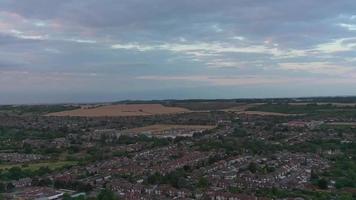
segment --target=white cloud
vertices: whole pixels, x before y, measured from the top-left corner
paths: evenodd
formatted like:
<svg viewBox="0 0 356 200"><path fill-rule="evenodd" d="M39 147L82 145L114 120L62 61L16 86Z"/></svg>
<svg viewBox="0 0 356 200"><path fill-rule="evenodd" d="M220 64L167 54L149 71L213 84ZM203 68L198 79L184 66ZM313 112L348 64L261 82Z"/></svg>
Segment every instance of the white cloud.
<svg viewBox="0 0 356 200"><path fill-rule="evenodd" d="M186 38L182 37L179 37L179 41L182 42L187 42Z"/></svg>
<svg viewBox="0 0 356 200"><path fill-rule="evenodd" d="M340 26L347 29L351 31L356 31L356 25L354 24L350 24L342 23L338 25Z"/></svg>
<svg viewBox="0 0 356 200"><path fill-rule="evenodd" d="M234 60L226 58L218 58L216 59L212 58L211 61L207 62L206 64L207 64L209 68L240 68L238 69L253 67L253 66L257 66L261 67L265 64L266 65L263 61L259 60L246 61L240 60Z"/></svg>
<svg viewBox="0 0 356 200"><path fill-rule="evenodd" d="M33 23L35 24L34 25L38 27L43 27L47 26L47 23L46 23L42 21L38 21Z"/></svg>
<svg viewBox="0 0 356 200"><path fill-rule="evenodd" d="M94 40L82 39L65 39L63 40L70 41L78 43L93 44L97 43L98 42Z"/></svg>
<svg viewBox="0 0 356 200"><path fill-rule="evenodd" d="M115 44L110 47L113 49L119 49L132 50L143 51L147 51L155 49L155 47L153 46L142 45L135 43L129 43L127 44Z"/></svg>
<svg viewBox="0 0 356 200"><path fill-rule="evenodd" d="M301 71L312 73L322 74L335 75L350 75L350 73L354 74L356 72L352 67L348 67L340 65L324 62L319 62L299 63L294 63L291 62L287 63L281 63L279 64L280 68L284 70Z"/></svg>
<svg viewBox="0 0 356 200"><path fill-rule="evenodd" d="M220 26L217 24L215 24L211 26L212 28L215 32L220 33L224 31L221 27L220 29Z"/></svg>
<svg viewBox="0 0 356 200"><path fill-rule="evenodd" d="M12 29L8 30L0 30L0 34L2 31L2 33L7 34L20 39L37 40L45 40L49 38L49 36L47 35L36 34L30 33L26 33L23 31L22 31L15 29Z"/></svg>
<svg viewBox="0 0 356 200"><path fill-rule="evenodd" d="M356 39L356 37L352 37L354 38L342 38L336 39L330 42L317 45L315 49L313 50L319 51L323 53L332 53L345 51L349 51L354 50L355 46L356 48L356 43L351 41Z"/></svg>
<svg viewBox="0 0 356 200"><path fill-rule="evenodd" d="M171 43L155 44L151 45L134 43L118 44L111 45L111 49L122 49L143 51L156 50L165 50L179 53L183 53L191 55L202 55L206 54L208 55L226 53L249 53L266 54L270 54L274 56L289 57L296 56L300 56L302 51L286 50L281 50L274 46L270 47L266 45L256 44L252 44L236 45L223 42L194 42L190 43Z"/></svg>
<svg viewBox="0 0 356 200"><path fill-rule="evenodd" d="M246 39L245 37L241 36L234 36L232 39L243 41Z"/></svg>
<svg viewBox="0 0 356 200"><path fill-rule="evenodd" d="M37 40L44 40L48 39L48 35L17 35L15 36L21 39Z"/></svg>

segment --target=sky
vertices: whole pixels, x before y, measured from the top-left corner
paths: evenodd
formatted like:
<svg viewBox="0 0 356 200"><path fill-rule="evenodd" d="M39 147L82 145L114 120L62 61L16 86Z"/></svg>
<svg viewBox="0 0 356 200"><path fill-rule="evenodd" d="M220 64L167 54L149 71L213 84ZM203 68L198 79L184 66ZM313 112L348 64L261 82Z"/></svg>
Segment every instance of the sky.
<svg viewBox="0 0 356 200"><path fill-rule="evenodd" d="M43 103L113 101L129 99L134 100L208 98L251 98L356 95L356 1L350 0L163 0L0 0L0 104Z"/></svg>

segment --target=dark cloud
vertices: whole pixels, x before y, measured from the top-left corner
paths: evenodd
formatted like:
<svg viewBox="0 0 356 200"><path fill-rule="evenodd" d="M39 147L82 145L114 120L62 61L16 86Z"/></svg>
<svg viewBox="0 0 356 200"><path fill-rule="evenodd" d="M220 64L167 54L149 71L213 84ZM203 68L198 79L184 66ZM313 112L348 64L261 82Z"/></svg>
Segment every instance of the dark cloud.
<svg viewBox="0 0 356 200"><path fill-rule="evenodd" d="M271 1L261 0L254 1L242 0L198 0L194 1L186 0L175 1L157 0L152 1L132 0L104 0L100 1L92 0L79 1L69 0L52 1L42 0L24 1L4 0L1 7L5 10L17 13L27 18L50 20L56 20L62 23L90 29L94 32L108 35L114 38L141 40L171 40L182 35L192 40L200 39L205 40L217 40L222 35L227 37L236 34L244 35L254 39L263 39L270 36L277 42L301 48L343 34L347 34L346 30L334 27L331 21L341 14L352 15L356 7L353 0L338 1L326 0L303 0L299 1L287 0L275 0ZM215 24L219 25L226 32L218 34L212 33L211 26Z"/></svg>

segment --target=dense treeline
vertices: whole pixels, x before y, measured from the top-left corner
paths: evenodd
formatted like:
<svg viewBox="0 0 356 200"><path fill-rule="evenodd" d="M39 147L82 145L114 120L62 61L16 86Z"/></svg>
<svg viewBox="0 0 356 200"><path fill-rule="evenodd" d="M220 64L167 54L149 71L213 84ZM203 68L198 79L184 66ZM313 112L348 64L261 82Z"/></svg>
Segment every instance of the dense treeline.
<svg viewBox="0 0 356 200"><path fill-rule="evenodd" d="M319 191L299 190L300 189L289 190L285 190L274 188L270 189L261 189L256 192L257 196L270 198L277 199L285 199L295 197L307 199L320 200L340 199L345 200L352 200L356 198L356 196L350 193L341 193L343 192L335 193L331 193Z"/></svg>
<svg viewBox="0 0 356 200"><path fill-rule="evenodd" d="M39 176L43 176L44 175L52 172L54 170L52 170L48 167L41 167L36 170L26 169L24 169L20 167L13 167L7 170L0 170L0 180L6 180L4 181L14 180L18 180L22 178Z"/></svg>
<svg viewBox="0 0 356 200"><path fill-rule="evenodd" d="M21 105L17 106L9 105L3 105L5 106L0 106L0 113L9 114L9 115L13 114L20 115L30 114L33 115L40 115L49 113L54 112L58 112L67 110L71 110L79 108L78 106L57 105Z"/></svg>

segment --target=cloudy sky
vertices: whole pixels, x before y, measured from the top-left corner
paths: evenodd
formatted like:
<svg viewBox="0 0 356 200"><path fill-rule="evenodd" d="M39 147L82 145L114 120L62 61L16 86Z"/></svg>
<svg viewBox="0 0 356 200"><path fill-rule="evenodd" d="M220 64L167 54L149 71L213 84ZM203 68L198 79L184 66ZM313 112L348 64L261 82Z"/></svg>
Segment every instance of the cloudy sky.
<svg viewBox="0 0 356 200"><path fill-rule="evenodd" d="M350 0L156 0L0 0L0 103L37 103L105 101L129 99L216 98L272 97L322 96L329 95L356 95L356 1Z"/></svg>

